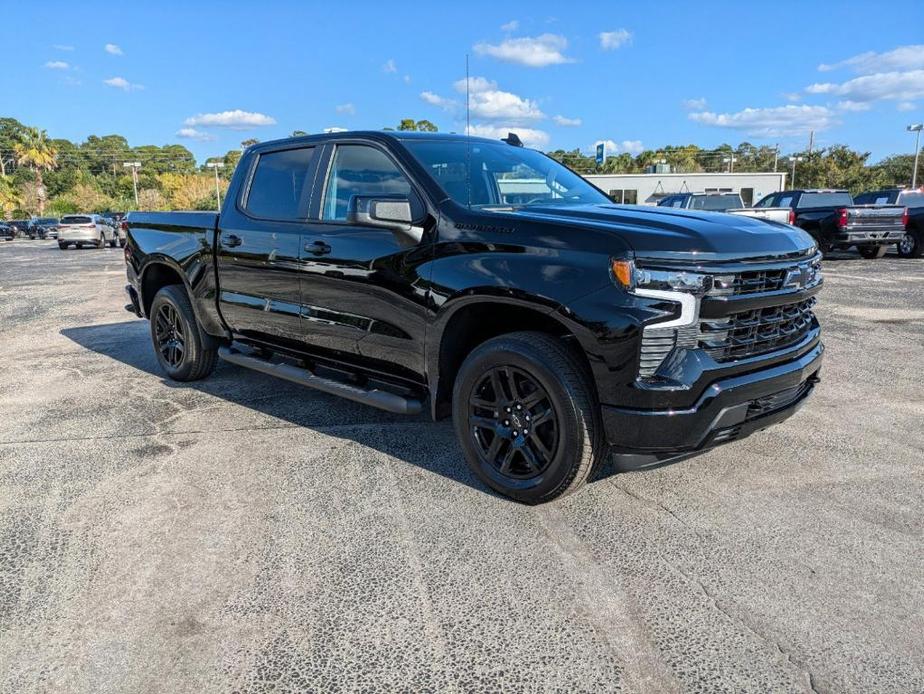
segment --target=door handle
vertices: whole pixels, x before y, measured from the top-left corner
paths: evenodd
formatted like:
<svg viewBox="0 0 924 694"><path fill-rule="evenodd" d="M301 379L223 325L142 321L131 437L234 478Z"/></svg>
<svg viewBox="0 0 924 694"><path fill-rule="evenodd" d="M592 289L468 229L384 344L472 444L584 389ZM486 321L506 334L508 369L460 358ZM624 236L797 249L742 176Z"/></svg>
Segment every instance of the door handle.
<svg viewBox="0 0 924 694"><path fill-rule="evenodd" d="M225 236L222 240L223 244L228 247L236 247L241 245L243 241L239 236L232 234Z"/></svg>
<svg viewBox="0 0 924 694"><path fill-rule="evenodd" d="M317 256L326 255L332 251L331 246L322 241L315 241L305 245L305 250L310 253Z"/></svg>

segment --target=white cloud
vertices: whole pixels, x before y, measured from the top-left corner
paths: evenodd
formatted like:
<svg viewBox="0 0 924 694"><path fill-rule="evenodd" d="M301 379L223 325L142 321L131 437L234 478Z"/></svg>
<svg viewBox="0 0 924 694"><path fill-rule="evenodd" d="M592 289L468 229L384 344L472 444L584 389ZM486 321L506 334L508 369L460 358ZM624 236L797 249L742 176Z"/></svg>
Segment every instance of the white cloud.
<svg viewBox="0 0 924 694"><path fill-rule="evenodd" d="M783 93L783 97L788 101L793 102L797 102L801 101L802 97L801 93L795 92L787 92Z"/></svg>
<svg viewBox="0 0 924 694"><path fill-rule="evenodd" d="M492 120L505 120L518 122L541 119L546 116L540 109L535 101L510 92L500 90L496 82L477 76L468 80L470 95L469 107L473 116ZM465 78L454 82L454 87L457 92L464 94L466 90L466 83Z"/></svg>
<svg viewBox="0 0 924 694"><path fill-rule="evenodd" d="M394 59L389 58L382 66L383 72L388 73L393 73L397 72L397 67Z"/></svg>
<svg viewBox="0 0 924 694"><path fill-rule="evenodd" d="M139 84L131 83L123 77L113 77L103 81L106 85L126 91L139 90L144 89L144 86Z"/></svg>
<svg viewBox="0 0 924 694"><path fill-rule="evenodd" d="M707 98L701 97L699 98L687 99L682 102L683 106L686 110L701 111L706 108L707 104Z"/></svg>
<svg viewBox="0 0 924 694"><path fill-rule="evenodd" d="M411 77L408 73L403 76L403 80L406 84L410 84L412 80L411 81Z"/></svg>
<svg viewBox="0 0 924 694"><path fill-rule="evenodd" d="M332 127L328 127L323 129L323 133L331 133L348 132L348 129L341 127L334 126Z"/></svg>
<svg viewBox="0 0 924 694"><path fill-rule="evenodd" d="M916 110L917 106L915 103L909 102L899 102L896 107L898 111L903 112L908 112Z"/></svg>
<svg viewBox="0 0 924 694"><path fill-rule="evenodd" d="M736 113L693 112L688 115L689 119L705 125L740 130L754 136L773 137L803 134L813 130L821 131L835 124L834 113L825 106L791 105L768 108L746 108Z"/></svg>
<svg viewBox="0 0 924 694"><path fill-rule="evenodd" d="M337 113L349 115L355 115L356 111L355 106L351 103L336 105L335 109Z"/></svg>
<svg viewBox="0 0 924 694"><path fill-rule="evenodd" d="M632 38L632 33L625 29L620 28L614 31L604 32L598 34L600 45L603 50L614 50L631 42Z"/></svg>
<svg viewBox="0 0 924 694"><path fill-rule="evenodd" d="M571 58L565 56L563 52L567 47L567 39L560 35L547 33L536 37L526 37L506 39L499 44L491 44L484 42L477 43L473 48L478 55L487 55L508 62L516 63L530 67L545 67L550 65L574 62Z"/></svg>
<svg viewBox="0 0 924 694"><path fill-rule="evenodd" d="M427 103L448 110L450 110L458 106L458 102L441 96L430 91L424 91L420 93L420 98Z"/></svg>
<svg viewBox="0 0 924 694"><path fill-rule="evenodd" d="M45 63L44 67L49 69L58 70L67 70L71 67L67 62L61 61L49 61Z"/></svg>
<svg viewBox="0 0 924 694"><path fill-rule="evenodd" d="M843 97L853 101L897 100L906 101L924 97L924 69L902 72L897 71L860 76L842 83L817 83L807 86L805 91L812 94L829 94Z"/></svg>
<svg viewBox="0 0 924 694"><path fill-rule="evenodd" d="M871 106L868 102L859 102L847 100L837 102L837 108L842 111L849 112L861 112L870 110Z"/></svg>
<svg viewBox="0 0 924 694"><path fill-rule="evenodd" d="M547 145L550 139L548 133L538 129L518 127L513 125L505 126L490 124L472 124L469 131L472 136L486 137L492 139L499 139L507 137L508 133L512 132L518 135L525 145L532 147L543 147Z"/></svg>
<svg viewBox="0 0 924 694"><path fill-rule="evenodd" d="M859 74L868 74L878 72L924 68L924 45L909 45L899 47L891 51L878 53L872 51L860 54L834 64L822 64L818 66L818 70L824 72L845 68L849 68Z"/></svg>
<svg viewBox="0 0 924 694"><path fill-rule="evenodd" d="M123 51L122 51L121 47L116 44L110 43L105 43L104 50L108 53L114 55L123 55Z"/></svg>
<svg viewBox="0 0 924 694"><path fill-rule="evenodd" d="M571 118L560 115L555 115L552 119L557 125L565 127L577 127L582 125L582 119L578 118Z"/></svg>
<svg viewBox="0 0 924 694"><path fill-rule="evenodd" d="M519 20L512 20L504 24L499 28L505 32L513 32L518 30L519 26Z"/></svg>
<svg viewBox="0 0 924 694"><path fill-rule="evenodd" d="M644 149L642 142L639 140L624 140L621 144L623 150L629 153L638 155L637 154L641 153Z"/></svg>
<svg viewBox="0 0 924 694"><path fill-rule="evenodd" d="M215 139L215 136L209 133L201 131L191 127L184 127L176 132L176 136L180 138L197 140L200 141L211 141Z"/></svg>
<svg viewBox="0 0 924 694"><path fill-rule="evenodd" d="M54 49L62 51L72 51L74 50L74 46L70 45L58 44L53 45Z"/></svg>
<svg viewBox="0 0 924 694"><path fill-rule="evenodd" d="M237 109L213 113L202 113L188 118L183 122L187 126L224 127L232 129L241 130L257 127L276 125L275 119L262 113L245 111Z"/></svg>

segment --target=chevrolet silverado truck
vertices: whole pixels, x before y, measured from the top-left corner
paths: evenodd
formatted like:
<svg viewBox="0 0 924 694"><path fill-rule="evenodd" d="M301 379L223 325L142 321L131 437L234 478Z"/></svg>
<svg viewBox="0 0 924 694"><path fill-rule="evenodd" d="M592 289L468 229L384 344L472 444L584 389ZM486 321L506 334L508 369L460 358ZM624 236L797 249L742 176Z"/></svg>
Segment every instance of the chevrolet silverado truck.
<svg viewBox="0 0 924 694"><path fill-rule="evenodd" d="M915 189L906 189L896 188L870 192L860 194L854 200L859 204L896 204L907 208L905 234L897 246L898 253L901 257L912 258L918 258L924 255L924 187Z"/></svg>
<svg viewBox="0 0 924 694"><path fill-rule="evenodd" d="M679 209L689 209L706 211L723 212L783 223L789 223L790 210L786 208L771 207L766 205L759 207L746 208L739 193L692 193L688 192L669 195L658 201L658 206Z"/></svg>
<svg viewBox="0 0 924 694"><path fill-rule="evenodd" d="M890 245L898 244L904 238L908 212L903 206L887 204L856 204L848 191L844 190L793 190L780 192L765 196L756 207L768 206L790 208L789 223L803 229L813 237L822 253L827 254L836 249L848 249L855 246L863 258L874 259L883 257Z"/></svg>
<svg viewBox="0 0 924 694"><path fill-rule="evenodd" d="M150 320L150 337L161 368L171 380L190 381L208 376L219 360L397 413L452 417L461 450L473 473L494 490L525 503L541 503L579 489L610 451L620 469L633 469L685 457L746 436L790 417L806 400L819 378L823 349L813 307L822 284L819 253L810 235L791 226L707 212L615 205L600 190L546 155L520 146L515 136L502 141L443 134L391 132L341 132L262 143L245 150L220 212L132 212L126 217L127 309ZM499 181L519 178L544 181L544 189L514 203L504 200Z"/></svg>

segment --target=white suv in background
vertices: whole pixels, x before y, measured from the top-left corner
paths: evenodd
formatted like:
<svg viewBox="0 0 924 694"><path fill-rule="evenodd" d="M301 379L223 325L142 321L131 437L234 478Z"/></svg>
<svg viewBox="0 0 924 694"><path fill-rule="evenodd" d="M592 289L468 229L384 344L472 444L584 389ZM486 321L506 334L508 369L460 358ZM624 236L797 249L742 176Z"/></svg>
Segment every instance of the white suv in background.
<svg viewBox="0 0 924 694"><path fill-rule="evenodd" d="M118 241L118 236L114 228L105 222L100 215L94 214L72 215L63 216L60 220L58 232L58 245L62 250L73 244L78 248L89 245L101 248L107 243L114 248Z"/></svg>

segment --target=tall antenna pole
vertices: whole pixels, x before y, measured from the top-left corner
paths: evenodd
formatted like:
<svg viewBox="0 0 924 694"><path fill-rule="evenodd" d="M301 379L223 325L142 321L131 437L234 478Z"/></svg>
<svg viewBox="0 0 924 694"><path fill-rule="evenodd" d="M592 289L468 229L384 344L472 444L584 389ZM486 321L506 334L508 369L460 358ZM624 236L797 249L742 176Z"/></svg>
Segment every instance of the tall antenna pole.
<svg viewBox="0 0 924 694"><path fill-rule="evenodd" d="M466 95L466 136L470 136L470 88L469 65L469 55L466 53L465 60Z"/></svg>

